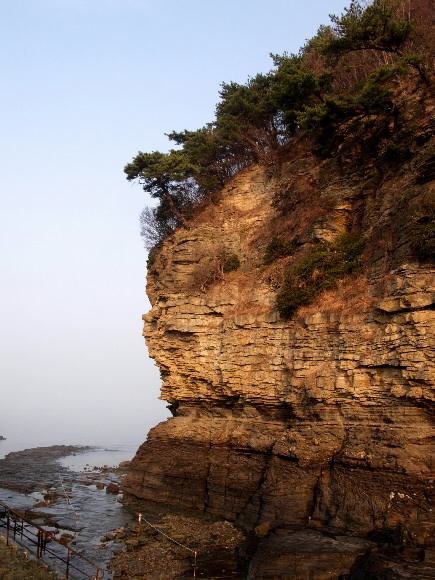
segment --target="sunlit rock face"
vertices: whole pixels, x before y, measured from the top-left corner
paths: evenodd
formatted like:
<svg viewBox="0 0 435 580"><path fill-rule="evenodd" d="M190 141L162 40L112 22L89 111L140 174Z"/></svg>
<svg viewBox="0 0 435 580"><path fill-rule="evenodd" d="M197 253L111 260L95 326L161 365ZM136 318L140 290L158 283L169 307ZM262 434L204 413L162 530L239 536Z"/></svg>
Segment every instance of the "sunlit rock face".
<svg viewBox="0 0 435 580"><path fill-rule="evenodd" d="M273 172L252 166L236 176L223 190L219 200L199 212L188 230L180 229L167 239L149 266L147 291L153 308L145 317L144 335L150 352L161 371L163 382L161 398L169 402L175 416L155 427L137 453L123 486L126 497L234 520L248 530L266 521L274 528L290 524L333 527L363 535L374 530L417 524L423 536L432 520L430 498L433 481L433 404L435 396L435 269L430 262L419 263L413 249L414 218L434 183L420 176L434 154L433 140L427 139L400 168L363 166L351 158L320 161L303 148L298 148ZM311 245L357 228L368 237L363 274L345 281L296 313L290 321L281 319L274 302L288 265L301 261ZM294 240L295 253L263 265L264 250L274 235ZM241 267L225 274L218 266L229 254L237 254ZM285 199L286 212L277 207L276 198Z"/></svg>

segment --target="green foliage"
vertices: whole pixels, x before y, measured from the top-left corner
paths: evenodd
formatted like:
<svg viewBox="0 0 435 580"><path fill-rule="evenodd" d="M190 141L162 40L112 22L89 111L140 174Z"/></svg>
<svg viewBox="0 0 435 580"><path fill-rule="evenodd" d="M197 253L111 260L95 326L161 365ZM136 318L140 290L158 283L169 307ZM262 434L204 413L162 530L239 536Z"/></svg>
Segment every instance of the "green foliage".
<svg viewBox="0 0 435 580"><path fill-rule="evenodd" d="M274 103L270 96L270 89L271 75L258 74L256 77L249 79L247 83L243 85L234 82L228 83L222 83L222 88L220 92L221 100L216 109L216 123L218 127L226 127L230 131L244 130L250 126L261 128L268 125L275 112Z"/></svg>
<svg viewBox="0 0 435 580"><path fill-rule="evenodd" d="M415 134L415 130L414 127L406 126L397 131L389 141L385 145L380 153L380 155L383 159L392 163L398 163L402 162L410 156L410 144Z"/></svg>
<svg viewBox="0 0 435 580"><path fill-rule="evenodd" d="M356 94L326 99L323 103L314 107L307 107L298 115L298 121L308 134L313 135L318 146L317 152L322 156L327 155L338 146L340 141L345 137L349 138L353 134L359 136L359 142L362 147L367 142L367 148L373 156L377 154L376 139L380 139L388 125L388 116L395 116L397 112L392 91L385 87L390 81L407 72L400 60L395 66L381 66L369 75ZM383 117L384 121L378 130L378 135L373 129L375 116ZM368 124L372 124L372 130L367 133ZM339 133L339 129L346 126L346 131Z"/></svg>
<svg viewBox="0 0 435 580"><path fill-rule="evenodd" d="M357 0L352 0L350 5L341 16L331 15L331 20L333 24L333 35L324 43L322 50L324 54L336 59L346 53L361 50L373 50L394 53L401 55L400 49L409 38L414 29L413 22L397 17L398 7L398 2L391 0L374 0L372 4L365 6Z"/></svg>
<svg viewBox="0 0 435 580"><path fill-rule="evenodd" d="M182 182L187 176L191 176L194 173L195 169L190 162L188 157L179 151L172 150L168 153L163 153L156 151L149 153L145 153L139 152L132 162L126 165L124 169L128 180L140 178L143 185L152 197L159 197L162 189L166 187L172 182Z"/></svg>
<svg viewBox="0 0 435 580"><path fill-rule="evenodd" d="M227 256L224 253L223 260L223 272L226 273L239 269L241 264L240 263L239 257L235 254L234 253Z"/></svg>
<svg viewBox="0 0 435 580"><path fill-rule="evenodd" d="M308 280L313 278L313 273L317 271L316 281L324 287L331 287L335 285L335 281L352 272L356 269L359 264L359 259L365 244L365 238L358 233L348 233L340 235L337 239L332 242L324 242L312 250L310 254L297 269L297 275L304 280Z"/></svg>
<svg viewBox="0 0 435 580"><path fill-rule="evenodd" d="M360 108L367 114L377 114L385 111L386 107L391 107L393 103L392 99L393 95L391 91L386 87L390 81L407 72L407 71L400 60L395 66L379 66L373 73L369 75L360 92L354 99L357 109Z"/></svg>
<svg viewBox="0 0 435 580"><path fill-rule="evenodd" d="M415 228L413 235L413 243L417 256L420 261L431 261L435 260L435 196L430 199L427 199L418 215L414 218Z"/></svg>
<svg viewBox="0 0 435 580"><path fill-rule="evenodd" d="M359 233L341 234L334 242L325 242L314 247L302 263L296 268L290 269L285 278L283 286L277 296L276 303L281 316L285 318L290 318L299 306L307 304L316 296L326 289L332 288L336 286L337 281L352 273L356 272L361 266L360 258L365 245L365 238Z"/></svg>
<svg viewBox="0 0 435 580"><path fill-rule="evenodd" d="M281 317L286 319L290 318L299 307L308 304L314 297L316 293L314 287L310 288L300 283L297 277L290 275L286 277L284 285L281 291L277 294L276 301L276 305L281 316Z"/></svg>
<svg viewBox="0 0 435 580"><path fill-rule="evenodd" d="M195 179L198 169L182 151L171 150L168 154L156 151L149 153L139 152L130 164L126 165L124 169L128 180L138 179L144 190L153 198L159 199L159 205L154 209L146 208L142 213L140 219L142 228L141 232L145 239L146 248L159 242L176 228L181 225L187 228L186 214L193 204L202 195Z"/></svg>
<svg viewBox="0 0 435 580"><path fill-rule="evenodd" d="M196 179L201 188L206 192L212 192L217 188L222 186L233 174L230 163L228 161L227 149L231 144L216 128L213 124L209 124L204 127L195 131L172 132L167 135L169 139L183 148L183 152L196 167Z"/></svg>
<svg viewBox="0 0 435 580"><path fill-rule="evenodd" d="M215 126L221 137L227 144L226 153L237 166L244 166L254 161L263 162L265 155L279 147L280 123L277 107L273 97L271 83L273 75L258 74L244 85L232 82L223 84L220 93L221 99L216 108L216 117Z"/></svg>
<svg viewBox="0 0 435 580"><path fill-rule="evenodd" d="M282 239L278 237L273 237L267 246L264 254L263 263L266 265L271 264L275 260L281 257L293 254L295 247L293 243Z"/></svg>
<svg viewBox="0 0 435 580"><path fill-rule="evenodd" d="M370 50L394 54L400 57L404 57L403 49L408 40L412 38L415 31L415 22L399 17L399 2L395 0L375 0L367 6L356 0L352 0L350 5L341 16L331 15L330 18L333 23L332 32L319 46L320 51L332 62L336 62L345 54L357 51ZM405 62L416 70L425 84L429 86L430 82L421 64L421 59L413 55L408 55Z"/></svg>
<svg viewBox="0 0 435 580"><path fill-rule="evenodd" d="M334 76L331 71L326 71L318 75L312 71L306 66L303 56L299 55L271 55L277 68L272 81L272 97L278 110L282 111L283 121L287 132L291 133L297 130L299 125L298 120L299 113L309 106L323 103L325 94L331 91L331 87Z"/></svg>

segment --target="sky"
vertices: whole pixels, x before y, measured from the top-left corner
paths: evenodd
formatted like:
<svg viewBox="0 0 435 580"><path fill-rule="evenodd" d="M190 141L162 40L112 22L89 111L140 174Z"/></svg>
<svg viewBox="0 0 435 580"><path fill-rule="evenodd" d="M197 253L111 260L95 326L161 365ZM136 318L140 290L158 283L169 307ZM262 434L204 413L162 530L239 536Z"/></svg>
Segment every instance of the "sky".
<svg viewBox="0 0 435 580"><path fill-rule="evenodd" d="M271 53L295 52L329 20L328 14L342 14L345 0L71 0L0 0L0 64L2 87L0 95L0 278L0 435L20 437L37 445L60 443L140 445L150 428L168 416L165 402L159 401L160 373L148 355L142 336L142 315L151 308L145 295L146 252L139 234L139 213L149 201L139 185L127 182L122 168L140 151L167 150L171 145L164 134L174 130L194 130L213 120L221 82L246 82L249 76L272 69Z"/></svg>

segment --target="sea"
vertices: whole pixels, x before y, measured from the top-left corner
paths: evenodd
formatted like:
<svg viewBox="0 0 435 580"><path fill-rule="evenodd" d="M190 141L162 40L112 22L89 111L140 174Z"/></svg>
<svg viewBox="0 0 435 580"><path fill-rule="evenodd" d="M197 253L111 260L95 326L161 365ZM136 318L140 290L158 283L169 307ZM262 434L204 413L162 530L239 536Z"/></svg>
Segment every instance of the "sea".
<svg viewBox="0 0 435 580"><path fill-rule="evenodd" d="M110 579L110 558L123 547L112 542L102 544L102 538L113 530L136 524L138 515L124 508L121 495L115 495L108 493L94 485L84 485L80 482L83 473L90 472L97 468L116 467L122 462L131 460L142 442L127 444L94 445L90 440L91 449L59 459L58 463L74 474L68 484L68 501L61 500L48 507L44 507L43 511L54 514L61 529L58 533L74 531L74 540L71 546L97 565L105 569L104 579ZM0 460L11 452L54 445L85 445L81 439L79 443L73 440L53 439L23 434L18 428L15 432L1 433L6 439L0 441ZM24 494L0 487L0 501L15 510L32 509L35 504L43 499L43 494L39 492ZM62 576L64 570L58 568L59 560L45 562ZM60 485L57 480L53 484ZM0 528L0 535L4 534Z"/></svg>
<svg viewBox="0 0 435 580"><path fill-rule="evenodd" d="M70 468L74 471L83 471L90 466L95 467L116 467L122 462L131 460L142 442L136 444L93 445L92 443L84 444L92 448L90 450L79 454L66 457L59 461L65 466ZM12 436L0 441L0 459L4 458L8 453L39 447L47 447L53 445L77 445L74 441L70 442L58 441L51 441L44 439L40 441L27 439L19 436Z"/></svg>

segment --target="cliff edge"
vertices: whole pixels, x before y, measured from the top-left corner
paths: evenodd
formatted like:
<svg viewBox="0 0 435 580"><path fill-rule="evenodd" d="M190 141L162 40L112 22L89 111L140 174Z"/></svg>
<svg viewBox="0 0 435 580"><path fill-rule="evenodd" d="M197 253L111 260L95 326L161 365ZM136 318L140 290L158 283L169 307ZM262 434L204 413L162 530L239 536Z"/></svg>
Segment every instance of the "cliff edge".
<svg viewBox="0 0 435 580"><path fill-rule="evenodd" d="M127 501L142 501L168 509L231 520L248 532L257 528L257 536L267 535L250 555L248 578L321 578L338 578L342 573L354 578L430 578L435 574L433 491L433 406L435 395L435 270L433 261L417 257L416 230L434 199L435 125L433 93L427 88L406 95L406 113L415 130L406 157L399 162L358 158L354 151L343 151L330 159L318 160L307 142L296 143L273 167L249 166L234 177L213 202L205 203L186 228L179 228L150 255L147 290L153 308L144 317L144 334L151 356L160 368L163 382L161 397L169 403L174 416L151 430L146 442L139 449L122 487ZM303 265L314 247L334 242L341 234L357 231L366 241L358 269L295 310L290 318L281 317L275 300L289 272ZM291 249L267 261L265 256L272 239L291 241ZM230 256L239 263L232 269L223 267ZM388 569L397 575L376 576L378 570ZM388 555L380 548L389 545Z"/></svg>

